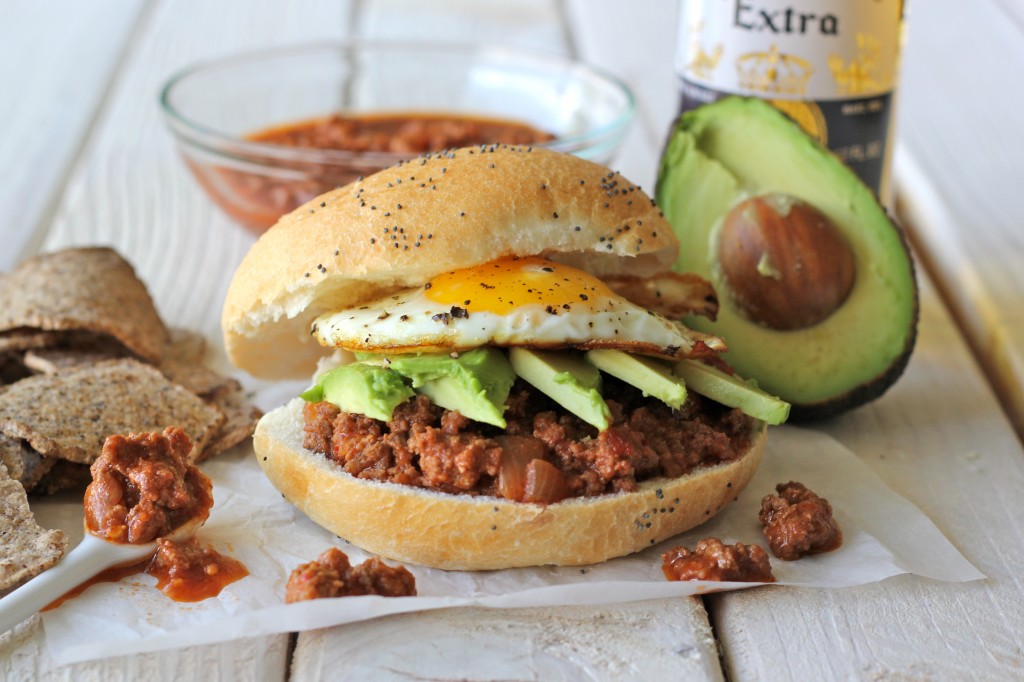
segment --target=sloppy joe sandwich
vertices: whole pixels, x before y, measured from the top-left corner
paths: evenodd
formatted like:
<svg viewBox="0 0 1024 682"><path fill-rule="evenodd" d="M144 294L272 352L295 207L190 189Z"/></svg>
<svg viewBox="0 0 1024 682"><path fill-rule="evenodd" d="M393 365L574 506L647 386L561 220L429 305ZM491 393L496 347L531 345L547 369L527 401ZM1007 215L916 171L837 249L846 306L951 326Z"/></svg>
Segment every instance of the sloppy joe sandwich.
<svg viewBox="0 0 1024 682"><path fill-rule="evenodd" d="M784 421L789 407L736 378L719 358L724 340L688 329L678 321L686 314L715 315L717 300L707 281L670 272L679 245L653 200L619 174L582 159L541 149L495 145L422 156L323 195L285 216L255 244L235 273L221 318L226 348L236 366L264 378L316 376L308 391L262 418L253 437L257 458L272 483L314 521L361 548L400 561L447 569L493 569L543 564L582 565L638 551L707 520L739 495L759 462L766 424Z"/></svg>

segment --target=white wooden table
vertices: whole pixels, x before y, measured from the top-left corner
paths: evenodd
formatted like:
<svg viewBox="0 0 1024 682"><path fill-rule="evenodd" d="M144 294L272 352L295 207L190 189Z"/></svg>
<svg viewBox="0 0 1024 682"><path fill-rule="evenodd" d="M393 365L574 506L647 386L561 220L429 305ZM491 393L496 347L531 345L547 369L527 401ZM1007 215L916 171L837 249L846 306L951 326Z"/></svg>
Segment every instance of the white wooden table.
<svg viewBox="0 0 1024 682"><path fill-rule="evenodd" d="M392 617L349 626L51 668L36 620L0 638L0 679L475 679L789 679L1010 680L1024 677L1024 456L1019 439L1024 423L1024 236L1024 103L1018 85L1024 60L1024 8L1012 0L914 0L899 105L897 187L923 266L920 340L909 369L896 387L874 404L818 426L858 454L886 483L920 507L989 580L952 585L905 576L866 586L833 591L768 588L696 598L600 607L504 611L465 609ZM202 330L216 342L221 302L230 274L254 238L219 214L189 177L159 119L156 92L169 73L190 62L248 48L354 36L464 38L519 44L583 58L619 74L638 92L639 112L616 167L645 187L653 187L656 159L676 106L673 68L675 1L482 0L296 0L286 3L188 0L7 0L0 22L0 271L35 252L82 244L112 244L141 271L168 323Z"/></svg>

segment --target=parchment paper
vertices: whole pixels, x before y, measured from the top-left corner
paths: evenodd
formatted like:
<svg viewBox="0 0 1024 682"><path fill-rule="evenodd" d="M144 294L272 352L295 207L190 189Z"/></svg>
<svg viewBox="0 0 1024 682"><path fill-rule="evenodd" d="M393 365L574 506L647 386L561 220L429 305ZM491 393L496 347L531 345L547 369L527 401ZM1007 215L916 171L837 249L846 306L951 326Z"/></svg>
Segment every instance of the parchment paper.
<svg viewBox="0 0 1024 682"><path fill-rule="evenodd" d="M115 583L98 584L43 617L47 646L57 664L276 633L306 630L368 619L387 614L464 605L476 605L502 608L605 603L675 597L714 590L752 588L750 583L667 582L660 571L660 553L681 544L692 548L701 538L716 536L725 541L765 544L757 517L761 497L774 491L774 484L796 479L831 501L844 538L839 550L793 562L771 561L779 584L832 588L864 584L907 572L942 581L966 581L984 578L914 505L891 490L851 452L825 434L791 427L771 429L765 458L754 480L736 502L704 525L636 555L589 567L520 569L492 572L447 572L408 566L416 577L419 596L406 598L352 597L284 605L286 577L295 566L311 560L330 545L340 546L356 564L368 555L316 526L289 504L266 481L250 448L240 448L202 466L214 482L215 507L199 538L245 563L252 575L226 588L219 597L192 604L174 603L154 588L155 580L143 573ZM70 525L81 524L80 504L65 504Z"/></svg>

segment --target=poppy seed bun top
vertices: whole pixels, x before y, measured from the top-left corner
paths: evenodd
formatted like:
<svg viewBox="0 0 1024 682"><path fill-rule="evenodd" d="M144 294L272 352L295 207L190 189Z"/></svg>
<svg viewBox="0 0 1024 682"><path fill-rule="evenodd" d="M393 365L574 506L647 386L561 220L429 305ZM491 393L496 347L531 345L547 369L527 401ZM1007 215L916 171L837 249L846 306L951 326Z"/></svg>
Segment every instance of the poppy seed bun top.
<svg viewBox="0 0 1024 682"><path fill-rule="evenodd" d="M477 265L503 256L543 255L598 275L625 273L645 274L670 270L679 247L671 228L651 198L619 174L577 157L539 148L494 146L467 148L415 158L323 195L285 215L255 243L232 278L221 319L227 353L236 366L264 379L309 377L324 350L309 334L311 322L322 313L351 307L401 289L415 287L446 271Z"/></svg>

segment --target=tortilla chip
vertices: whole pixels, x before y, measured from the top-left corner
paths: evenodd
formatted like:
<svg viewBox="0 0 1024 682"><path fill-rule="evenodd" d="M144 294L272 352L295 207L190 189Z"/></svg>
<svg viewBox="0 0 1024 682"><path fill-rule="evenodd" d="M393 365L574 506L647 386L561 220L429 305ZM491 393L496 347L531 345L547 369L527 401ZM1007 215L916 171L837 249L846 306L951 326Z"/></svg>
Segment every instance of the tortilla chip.
<svg viewBox="0 0 1024 682"><path fill-rule="evenodd" d="M89 464L99 456L105 438L110 435L163 430L168 426L179 426L189 433L196 445L197 457L226 418L221 412L180 386L169 381L156 369L133 360L121 359L50 375L37 375L0 388L0 433L25 440L41 455Z"/></svg>
<svg viewBox="0 0 1024 682"><path fill-rule="evenodd" d="M41 458L50 465L49 470L27 491L34 496L52 495L69 490L77 490L83 492L92 479L90 468L89 464L71 462L66 460L54 458Z"/></svg>
<svg viewBox="0 0 1024 682"><path fill-rule="evenodd" d="M225 414L226 419L209 444L198 457L197 461L206 460L232 448L252 436L256 425L263 413L251 403L242 386L236 380L229 380L229 383L210 396L208 400Z"/></svg>
<svg viewBox="0 0 1024 682"><path fill-rule="evenodd" d="M106 349L100 348L85 349L65 348L46 348L27 351L24 356L23 361L26 367L36 373L52 374L63 371L126 357L124 350L112 346Z"/></svg>
<svg viewBox="0 0 1024 682"><path fill-rule="evenodd" d="M0 385L12 383L31 375L30 371L24 364L21 358L18 354L0 352Z"/></svg>
<svg viewBox="0 0 1024 682"><path fill-rule="evenodd" d="M58 530L45 530L38 526L29 507L26 493L22 485L9 477L6 467L0 465L0 596L54 565L64 556L69 542L64 533Z"/></svg>
<svg viewBox="0 0 1024 682"><path fill-rule="evenodd" d="M180 328L171 328L169 341L163 352L162 357L164 361L175 361L185 364L191 364L196 365L203 364L206 350L206 339L202 334L188 329Z"/></svg>
<svg viewBox="0 0 1024 682"><path fill-rule="evenodd" d="M47 473L53 465L55 459L42 457L21 440L0 434L0 462L5 466L10 477L20 482L26 490L31 490Z"/></svg>
<svg viewBox="0 0 1024 682"><path fill-rule="evenodd" d="M231 379L201 364L190 364L173 360L164 360L157 366L168 379L182 386L198 396L208 398L220 390L230 387Z"/></svg>
<svg viewBox="0 0 1024 682"><path fill-rule="evenodd" d="M22 441L0 434L0 463L5 467L6 478L19 480L24 472L24 464L21 452L22 448Z"/></svg>
<svg viewBox="0 0 1024 682"><path fill-rule="evenodd" d="M65 335L60 332L40 332L36 330L22 328L13 330L4 331L0 336L0 352L7 353L21 352L32 349L43 348L60 345Z"/></svg>
<svg viewBox="0 0 1024 682"><path fill-rule="evenodd" d="M66 249L42 255L25 261L0 280L0 332L9 340L27 330L50 332L84 330L111 336L137 355L154 362L159 360L169 335L157 312L145 286L137 277L131 265L112 249L101 247Z"/></svg>

